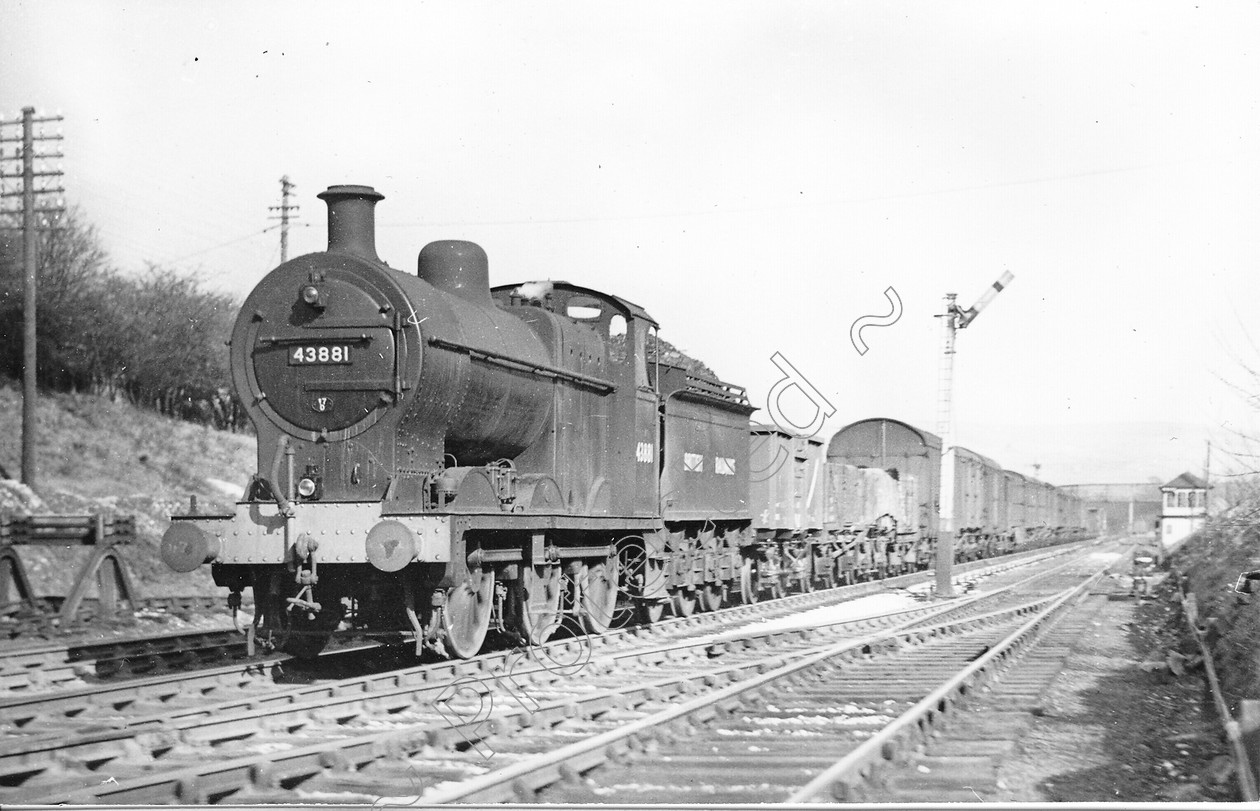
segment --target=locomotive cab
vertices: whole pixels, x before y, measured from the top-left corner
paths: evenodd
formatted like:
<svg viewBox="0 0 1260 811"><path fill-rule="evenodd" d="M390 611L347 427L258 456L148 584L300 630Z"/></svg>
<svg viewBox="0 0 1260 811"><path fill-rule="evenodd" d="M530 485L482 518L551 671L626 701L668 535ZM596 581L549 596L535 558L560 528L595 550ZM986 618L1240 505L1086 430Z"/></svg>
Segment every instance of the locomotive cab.
<svg viewBox="0 0 1260 811"><path fill-rule="evenodd" d="M659 394L650 377L648 358L656 339L658 325L644 309L624 299L561 281L545 281L494 287L491 293L498 306L524 321L568 368L577 386L611 396L570 400L567 411L570 419L555 424L551 433L522 457L525 464L538 464L545 458L561 458L559 473L571 483L573 510L598 515L657 516L659 509Z"/></svg>

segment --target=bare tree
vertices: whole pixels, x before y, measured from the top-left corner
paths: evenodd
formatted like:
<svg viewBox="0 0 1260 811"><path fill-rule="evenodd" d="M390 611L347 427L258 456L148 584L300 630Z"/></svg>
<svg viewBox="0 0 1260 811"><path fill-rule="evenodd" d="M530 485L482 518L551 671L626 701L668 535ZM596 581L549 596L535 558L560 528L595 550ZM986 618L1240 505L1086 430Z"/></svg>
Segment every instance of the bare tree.
<svg viewBox="0 0 1260 811"><path fill-rule="evenodd" d="M93 379L94 343L89 339L109 314L100 307L115 275L100 244L96 229L85 222L77 208L60 217L55 227L41 229L38 236L39 280L37 304L37 334L40 381L58 388L92 388ZM20 374L22 362L22 303L23 269L20 231L5 231L0 238L0 363L12 377Z"/></svg>
<svg viewBox="0 0 1260 811"><path fill-rule="evenodd" d="M230 296L204 290L196 279L173 270L151 265L138 278L121 274L109 262L96 230L75 209L60 220L57 228L40 232L40 273L37 333L40 383L56 389L88 391L127 398L169 415L215 423L224 428L243 428L242 410L229 394L226 341L237 305ZM22 360L22 270L20 233L0 231L0 370L12 377L20 376Z"/></svg>

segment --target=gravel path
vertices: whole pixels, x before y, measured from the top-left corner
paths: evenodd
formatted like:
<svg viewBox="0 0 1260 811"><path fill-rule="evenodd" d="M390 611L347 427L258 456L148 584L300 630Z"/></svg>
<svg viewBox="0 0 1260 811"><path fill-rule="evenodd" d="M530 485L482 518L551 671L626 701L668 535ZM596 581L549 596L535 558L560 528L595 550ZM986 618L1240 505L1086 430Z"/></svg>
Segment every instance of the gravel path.
<svg viewBox="0 0 1260 811"><path fill-rule="evenodd" d="M1202 667L1194 669L1177 678L1162 665L1166 650L1179 647L1180 640L1168 632L1170 613L1180 611L1162 587L1153 599L1140 601L1111 598L1093 621L1093 632L1083 635L1017 749L1017 754L1001 765L998 801L1232 801L1238 798L1224 738L1210 704L1206 705Z"/></svg>

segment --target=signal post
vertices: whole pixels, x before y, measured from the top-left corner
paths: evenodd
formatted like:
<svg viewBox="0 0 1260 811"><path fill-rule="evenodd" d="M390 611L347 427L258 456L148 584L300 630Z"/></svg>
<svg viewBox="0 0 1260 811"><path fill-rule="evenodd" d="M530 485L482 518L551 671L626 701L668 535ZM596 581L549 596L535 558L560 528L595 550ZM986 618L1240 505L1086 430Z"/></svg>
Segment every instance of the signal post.
<svg viewBox="0 0 1260 811"><path fill-rule="evenodd" d="M957 330L966 328L1013 279L1013 274L1006 270L971 307L964 310L956 305L956 294L950 293L945 295L945 313L939 316L943 321L942 352L938 383L938 432L941 438L940 500L937 545L935 567L937 596L941 598L953 597L952 570L954 554L955 464L952 411L953 363Z"/></svg>

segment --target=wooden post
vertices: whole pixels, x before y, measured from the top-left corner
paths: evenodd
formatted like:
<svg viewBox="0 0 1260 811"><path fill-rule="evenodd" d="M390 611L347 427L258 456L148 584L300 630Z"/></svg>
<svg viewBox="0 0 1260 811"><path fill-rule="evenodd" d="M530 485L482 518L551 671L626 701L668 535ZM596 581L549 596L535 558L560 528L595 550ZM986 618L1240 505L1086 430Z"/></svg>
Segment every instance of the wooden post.
<svg viewBox="0 0 1260 811"><path fill-rule="evenodd" d="M62 606L60 615L63 628L76 621L79 608L93 582L97 582L102 615L113 617L116 611L119 595L134 608L138 605L130 575L114 546L99 546L82 568L71 591Z"/></svg>
<svg viewBox="0 0 1260 811"><path fill-rule="evenodd" d="M37 602L23 563L13 547L8 545L2 545L0 549L0 606L15 602L25 602L32 608L37 608Z"/></svg>
<svg viewBox="0 0 1260 811"><path fill-rule="evenodd" d="M1239 723L1243 747L1246 753L1255 781L1260 783L1260 771L1256 771L1260 763L1260 700L1250 699L1242 699L1240 708Z"/></svg>

